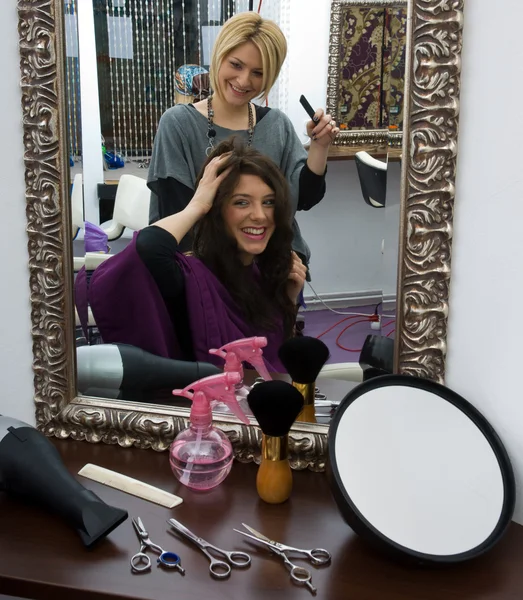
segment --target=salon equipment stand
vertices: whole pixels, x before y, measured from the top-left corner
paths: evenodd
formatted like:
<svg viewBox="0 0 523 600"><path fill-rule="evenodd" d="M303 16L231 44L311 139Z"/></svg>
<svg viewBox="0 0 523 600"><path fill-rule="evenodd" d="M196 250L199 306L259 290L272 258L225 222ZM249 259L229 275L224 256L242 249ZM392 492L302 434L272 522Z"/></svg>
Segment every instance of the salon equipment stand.
<svg viewBox="0 0 523 600"><path fill-rule="evenodd" d="M312 597L308 590L292 585L281 561L247 543L232 530L244 521L269 536L299 547L321 546L329 550L333 557L331 566L313 569L313 581L318 590L317 599L333 600L521 600L523 591L523 527L513 523L500 543L488 554L472 562L453 567L434 570L406 567L392 562L365 546L343 521L334 503L324 474L294 471L294 489L290 501L277 506L264 504L256 495L256 465L235 462L231 473L224 483L209 493L198 494L183 487L172 477L166 453L51 438L71 472L76 473L88 461L117 471L181 495L185 503L173 509L167 509L83 478L79 479L109 504L125 508L131 517L139 515L146 524L152 539L180 554L186 575L154 567L151 572L142 576L131 575L129 564L130 557L136 550L137 541L130 519L117 528L95 549L88 551L80 543L76 534L60 520L34 507L25 507L0 494L0 594L43 600L117 600L130 599L153 600L194 600L206 598L230 600L258 599L305 600ZM235 570L227 581L216 581L209 576L207 558L192 547L168 533L166 520L172 516L220 547L245 550L252 554L252 564L246 571Z"/></svg>

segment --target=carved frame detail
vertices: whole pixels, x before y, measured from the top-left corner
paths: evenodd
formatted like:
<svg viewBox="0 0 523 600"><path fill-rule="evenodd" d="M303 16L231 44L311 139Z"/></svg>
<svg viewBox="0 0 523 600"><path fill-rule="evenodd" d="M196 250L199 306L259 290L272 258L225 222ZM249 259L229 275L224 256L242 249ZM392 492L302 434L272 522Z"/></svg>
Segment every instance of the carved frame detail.
<svg viewBox="0 0 523 600"><path fill-rule="evenodd" d="M64 92L64 46L62 0L18 0L19 34L28 245L30 280L34 383L37 428L50 436L166 451L177 431L187 425L188 409L176 409L132 403L123 404L114 401L76 396L73 325L72 268L68 162ZM407 87L404 136L405 148L402 169L402 214L398 295L396 353L397 371L443 381L445 364L452 227L459 107L460 61L462 37L463 0L412 0L410 8L407 60ZM322 471L325 465L327 435L325 426L301 424L292 433L290 443L292 468ZM217 423L232 438L236 459L247 462L259 460L261 432L256 426L245 426L224 415Z"/></svg>

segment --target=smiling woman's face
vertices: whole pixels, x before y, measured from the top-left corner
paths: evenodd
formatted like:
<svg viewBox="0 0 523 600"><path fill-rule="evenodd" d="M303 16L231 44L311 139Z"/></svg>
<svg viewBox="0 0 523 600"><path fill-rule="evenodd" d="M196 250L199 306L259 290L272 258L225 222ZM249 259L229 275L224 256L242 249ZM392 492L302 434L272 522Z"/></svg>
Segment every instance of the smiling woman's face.
<svg viewBox="0 0 523 600"><path fill-rule="evenodd" d="M275 229L274 216L274 202L275 196L274 192L262 179L255 175L244 175L240 176L239 181L232 195L224 204L222 213L227 232L235 239L244 265L251 264L254 256L263 253Z"/></svg>
<svg viewBox="0 0 523 600"><path fill-rule="evenodd" d="M261 53L255 45L251 42L246 42L238 47L225 57L222 63L218 74L218 78L221 94L224 99L232 105L241 106L260 95L262 91L263 74Z"/></svg>

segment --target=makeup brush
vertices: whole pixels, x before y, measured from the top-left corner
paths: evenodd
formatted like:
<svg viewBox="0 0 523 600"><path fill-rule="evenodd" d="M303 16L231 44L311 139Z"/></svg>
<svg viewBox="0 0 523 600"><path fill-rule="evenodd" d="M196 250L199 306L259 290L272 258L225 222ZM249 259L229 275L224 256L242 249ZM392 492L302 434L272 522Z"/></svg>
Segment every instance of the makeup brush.
<svg viewBox="0 0 523 600"><path fill-rule="evenodd" d="M315 395L315 382L318 375L331 354L325 343L316 338L307 336L299 336L290 339L283 343L277 352L280 360L287 370L293 381L293 386L301 392L304 398L304 408L296 420L316 423L314 403Z"/></svg>
<svg viewBox="0 0 523 600"><path fill-rule="evenodd" d="M303 406L303 395L289 383L283 381L275 380L261 383L254 386L248 394L247 399L250 408L257 420L262 432L262 455L256 481L257 489L260 498L268 503L275 504L282 503L289 498L292 488L292 474L288 459L288 434Z"/></svg>

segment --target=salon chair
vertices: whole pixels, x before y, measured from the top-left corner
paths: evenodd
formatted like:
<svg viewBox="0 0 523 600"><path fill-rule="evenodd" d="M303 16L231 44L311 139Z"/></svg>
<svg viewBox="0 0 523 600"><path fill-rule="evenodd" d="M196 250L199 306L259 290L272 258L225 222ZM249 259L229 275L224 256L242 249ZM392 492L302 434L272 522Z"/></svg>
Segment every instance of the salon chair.
<svg viewBox="0 0 523 600"><path fill-rule="evenodd" d="M107 235L108 241L112 241L121 237L126 228L136 231L148 226L149 222L149 215L150 193L146 180L140 177L128 174L124 174L120 178L116 192L113 216L111 220L100 225Z"/></svg>
<svg viewBox="0 0 523 600"><path fill-rule="evenodd" d="M385 206L386 196L387 174L387 163L376 159L364 151L360 151L355 154L355 160L364 199L367 204L375 208L381 208Z"/></svg>

